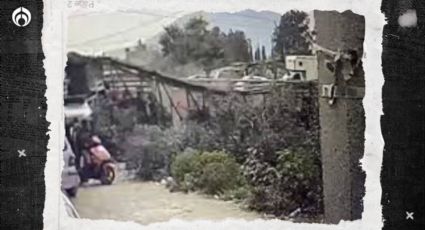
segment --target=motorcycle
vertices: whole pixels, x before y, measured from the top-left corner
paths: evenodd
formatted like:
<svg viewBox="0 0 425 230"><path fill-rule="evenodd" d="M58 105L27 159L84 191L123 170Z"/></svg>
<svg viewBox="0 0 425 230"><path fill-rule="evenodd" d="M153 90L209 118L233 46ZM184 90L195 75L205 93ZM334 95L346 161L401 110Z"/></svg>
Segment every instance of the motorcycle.
<svg viewBox="0 0 425 230"><path fill-rule="evenodd" d="M102 144L100 140L97 136L92 136L86 146L82 164L80 176L82 182L86 182L90 179L95 179L100 180L101 184L106 185L112 184L115 179L116 175L116 166L110 154L106 148Z"/></svg>

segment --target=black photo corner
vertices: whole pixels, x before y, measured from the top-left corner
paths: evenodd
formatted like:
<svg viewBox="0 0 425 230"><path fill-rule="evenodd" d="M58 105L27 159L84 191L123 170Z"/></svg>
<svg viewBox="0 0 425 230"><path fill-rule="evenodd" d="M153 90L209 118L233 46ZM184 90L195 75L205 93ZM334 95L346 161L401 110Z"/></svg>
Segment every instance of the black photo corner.
<svg viewBox="0 0 425 230"><path fill-rule="evenodd" d="M45 95L46 89L46 78L43 64L44 56L41 41L43 22L43 0L32 0L30 1L0 1L0 8L0 151L0 229L33 230L43 229L43 215L45 195L44 171L46 160L48 138L47 134L48 126L46 119L46 112L47 108Z"/></svg>
<svg viewBox="0 0 425 230"><path fill-rule="evenodd" d="M0 1L0 178L0 229L23 230L43 230L43 214L45 198L44 170L46 162L49 124L46 118L47 105L45 96L46 88L46 77L43 65L44 55L41 40L43 24L43 1L39 0L25 1ZM381 201L383 210L384 230L401 229L424 229L424 139L425 125L424 121L425 63L425 0L383 0L381 10L387 19L383 34L382 68L385 81L382 91L383 114L381 118L382 135L385 143L381 173L382 196ZM399 16L409 10L416 11L417 26L402 29L398 22Z"/></svg>
<svg viewBox="0 0 425 230"><path fill-rule="evenodd" d="M382 90L383 116L381 118L381 129L384 141L383 164L381 174L382 197L381 202L383 210L384 230L401 229L424 229L424 148L425 142L424 138L425 128L424 120L425 78L425 1L419 0L383 0L381 9L387 18L387 23L384 27L383 38L382 68L385 81ZM417 25L412 27L400 27L399 22L399 17L408 11L416 13Z"/></svg>

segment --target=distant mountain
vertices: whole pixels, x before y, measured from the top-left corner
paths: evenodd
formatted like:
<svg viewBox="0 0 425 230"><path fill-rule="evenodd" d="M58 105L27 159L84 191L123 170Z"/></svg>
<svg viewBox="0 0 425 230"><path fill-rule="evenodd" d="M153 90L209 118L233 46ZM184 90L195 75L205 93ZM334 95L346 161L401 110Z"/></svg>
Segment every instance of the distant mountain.
<svg viewBox="0 0 425 230"><path fill-rule="evenodd" d="M224 12L211 13L211 12L200 11L188 14L183 12L161 12L139 11L134 11L100 13L84 15L77 15L69 18L67 44L68 50L76 51L90 54L97 53L104 53L111 56L122 58L125 56L125 48L136 46L138 40L141 40L152 48L159 48L158 41L164 26L171 24L184 25L190 18L203 16L210 24L210 27L218 26L222 31L227 33L231 29L244 31L246 35L252 42L254 50L257 45L265 45L267 54L270 54L271 46L271 38L275 25L279 23L281 14L269 11L262 11L246 10L232 13Z"/></svg>
<svg viewBox="0 0 425 230"><path fill-rule="evenodd" d="M247 38L251 39L254 50L258 44L260 46L264 45L269 56L272 44L271 45L272 34L275 26L279 24L281 14L269 11L263 11L245 10L233 13L223 12L213 13L201 11L185 15L171 23L182 26L191 18L196 17L202 17L210 23L210 27L218 26L220 30L227 33L230 30L236 31L237 30L244 31ZM150 45L156 45L162 32L145 41Z"/></svg>

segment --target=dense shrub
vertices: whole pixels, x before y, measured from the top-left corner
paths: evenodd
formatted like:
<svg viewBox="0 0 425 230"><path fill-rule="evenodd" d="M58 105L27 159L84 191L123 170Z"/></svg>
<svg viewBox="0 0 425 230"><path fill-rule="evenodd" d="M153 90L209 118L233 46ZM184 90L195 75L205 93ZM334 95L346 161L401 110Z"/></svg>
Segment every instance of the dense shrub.
<svg viewBox="0 0 425 230"><path fill-rule="evenodd" d="M308 149L302 148L294 149L289 149L278 152L278 160L277 169L280 174L280 180L279 187L281 191L292 191L289 193L282 196L289 199L284 201L288 207L296 206L308 211L320 212L322 199L321 182L321 165L317 158L318 154L313 152L309 152Z"/></svg>
<svg viewBox="0 0 425 230"><path fill-rule="evenodd" d="M227 190L222 194L221 199L226 200L232 200L236 202L242 202L246 203L247 199L252 196L251 192L252 188L247 184L245 178L243 177L241 182L239 186L233 189Z"/></svg>
<svg viewBox="0 0 425 230"><path fill-rule="evenodd" d="M280 150L296 146L302 146L318 148L318 137L319 128L317 98L317 92L314 84L306 84L273 89L271 93L265 97L256 95L244 97L238 94L226 96L217 96L211 98L210 109L211 113L210 120L199 125L206 127L209 133L209 147L224 150L234 155L238 162L242 164L246 160L249 148L255 148L262 152L267 161L276 161L275 153Z"/></svg>
<svg viewBox="0 0 425 230"><path fill-rule="evenodd" d="M265 98L254 96L248 99L238 95L211 97L208 119L186 120L180 127L162 128L155 126L146 126L136 129L126 141L137 142L140 138L140 145L126 152L134 153L134 160L141 166L139 174L142 179L155 179L171 175L181 191L199 191L209 194L219 195L223 199L245 200L252 209L284 217L295 210L301 210L300 214L319 214L322 210L321 201L322 193L318 111L316 86L307 84L303 86L289 87L274 91Z"/></svg>
<svg viewBox="0 0 425 230"><path fill-rule="evenodd" d="M243 172L249 185L248 202L253 209L278 216L287 215L300 207L301 213L312 213L316 214L321 212L322 183L321 178L321 172L318 111L316 86L311 84L289 86L283 89L275 89L264 101L254 97L250 99L243 98L239 95L214 98L213 102L214 108L208 127L214 136L209 138L227 152L231 153L243 167Z"/></svg>
<svg viewBox="0 0 425 230"><path fill-rule="evenodd" d="M195 149L202 151L207 151L222 150L223 148L217 140L217 136L214 130L209 127L208 126L191 121L186 121L182 128L181 126L182 134L182 143L186 148L190 148Z"/></svg>
<svg viewBox="0 0 425 230"><path fill-rule="evenodd" d="M137 126L132 135L126 139L125 145L126 147L126 152L130 155L129 159L137 164L139 168L138 173L139 178L146 180L159 180L169 175L169 169L173 155L182 151L182 133L180 129L174 128L162 129L158 126Z"/></svg>
<svg viewBox="0 0 425 230"><path fill-rule="evenodd" d="M199 158L200 152L197 151L192 149L186 149L185 151L175 156L175 157L172 162L171 167L171 173L173 177L177 182L180 185L184 186L186 180L190 180L189 176L190 177L192 177L196 178L200 176L201 167L199 163Z"/></svg>
<svg viewBox="0 0 425 230"><path fill-rule="evenodd" d="M215 142L211 140L212 135L207 128L195 123L189 122L180 127L161 128L159 125L151 125L137 126L131 136L127 137L124 144L130 162L137 162L139 169L139 178L146 180L157 180L169 175L170 173L170 166L172 158L176 155L183 152L186 149L190 149L185 154L181 154L181 158L188 157L191 148L203 151L210 151L217 148L213 145ZM184 180L184 174L179 176L179 180Z"/></svg>
<svg viewBox="0 0 425 230"><path fill-rule="evenodd" d="M240 165L236 163L235 159L223 152L207 152L185 151L185 152L176 156L171 166L171 172L173 176L182 189L187 190L199 190L208 194L214 195L215 194L222 194L227 191L235 189L243 185L244 180L241 172Z"/></svg>
<svg viewBox="0 0 425 230"><path fill-rule="evenodd" d="M240 165L236 163L235 159L225 153L221 152L208 152L200 155L200 162L203 167L202 174L199 180L199 185L206 193L211 194L221 194L227 191L235 189L243 185L243 179Z"/></svg>
<svg viewBox="0 0 425 230"><path fill-rule="evenodd" d="M313 152L309 152L302 148L296 149L288 149L276 152L277 158L277 162L275 166L263 161L257 159L261 158L262 153L252 150L250 156L245 165L244 172L252 189L250 198L248 202L251 208L273 214L278 216L287 215L296 209L300 209L301 213L316 214L320 213L322 208L321 173L320 163L317 159L317 154Z"/></svg>

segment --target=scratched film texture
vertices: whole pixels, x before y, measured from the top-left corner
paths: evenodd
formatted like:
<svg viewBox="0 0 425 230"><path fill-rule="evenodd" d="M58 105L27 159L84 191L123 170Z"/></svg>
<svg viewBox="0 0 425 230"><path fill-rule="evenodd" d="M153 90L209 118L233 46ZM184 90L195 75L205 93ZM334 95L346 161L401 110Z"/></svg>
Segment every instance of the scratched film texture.
<svg viewBox="0 0 425 230"><path fill-rule="evenodd" d="M0 1L0 28L1 32L0 39L0 229L38 230L43 228L43 213L45 197L44 166L45 168L48 136L46 135L48 124L45 118L46 108L46 100L44 96L46 88L43 64L44 55L41 44L41 31L43 23L43 4L42 0L34 1ZM31 11L32 19L30 24L25 27L18 27L12 21L12 12L21 5ZM22 152L20 157L18 151Z"/></svg>

